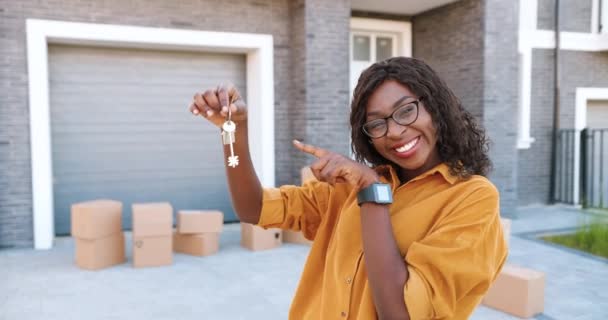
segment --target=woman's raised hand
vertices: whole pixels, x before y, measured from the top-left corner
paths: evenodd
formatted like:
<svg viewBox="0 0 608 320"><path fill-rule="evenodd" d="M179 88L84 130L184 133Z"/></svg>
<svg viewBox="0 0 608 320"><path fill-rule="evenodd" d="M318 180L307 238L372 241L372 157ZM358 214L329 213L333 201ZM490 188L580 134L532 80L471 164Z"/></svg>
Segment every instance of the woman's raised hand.
<svg viewBox="0 0 608 320"><path fill-rule="evenodd" d="M333 185L337 183L347 183L360 190L370 185L379 181L379 176L374 170L367 166L347 158L342 155L311 145L304 144L294 139L293 143L295 147L301 151L315 156L317 159L310 167L313 174L319 180Z"/></svg>
<svg viewBox="0 0 608 320"><path fill-rule="evenodd" d="M231 120L238 124L246 121L247 117L247 110L245 102L236 88L231 84L227 85L220 85L215 88L208 89L202 92L198 92L194 95L193 100L189 108L190 112L194 115L201 115L215 125L221 128L222 124L227 120L229 107L231 111Z"/></svg>

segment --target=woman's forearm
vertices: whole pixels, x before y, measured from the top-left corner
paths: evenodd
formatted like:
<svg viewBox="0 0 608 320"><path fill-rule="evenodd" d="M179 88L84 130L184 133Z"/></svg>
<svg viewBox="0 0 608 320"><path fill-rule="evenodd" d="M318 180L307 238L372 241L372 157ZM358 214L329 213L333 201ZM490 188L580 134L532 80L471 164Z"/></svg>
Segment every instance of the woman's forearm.
<svg viewBox="0 0 608 320"><path fill-rule="evenodd" d="M408 277L407 265L399 251L392 230L388 206L374 203L363 203L361 207L361 215L362 237L366 267L374 301L379 319L410 319L404 299L404 287Z"/></svg>
<svg viewBox="0 0 608 320"><path fill-rule="evenodd" d="M228 184L234 209L241 221L254 224L258 223L262 206L262 187L254 168L250 155L247 130L248 130L247 122L237 124L235 135L236 142L233 144L234 154L238 157L239 163L235 168L228 166L227 160L230 155L230 145L224 145L224 158L226 169Z"/></svg>

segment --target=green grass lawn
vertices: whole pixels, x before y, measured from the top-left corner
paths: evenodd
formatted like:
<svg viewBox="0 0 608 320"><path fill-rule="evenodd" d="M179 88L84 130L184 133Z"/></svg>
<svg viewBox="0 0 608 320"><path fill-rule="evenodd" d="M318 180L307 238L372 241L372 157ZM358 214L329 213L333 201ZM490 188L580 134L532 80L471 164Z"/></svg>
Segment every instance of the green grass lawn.
<svg viewBox="0 0 608 320"><path fill-rule="evenodd" d="M589 225L581 227L573 234L550 236L542 237L543 240L587 252L602 257L608 258L608 224L606 223L595 222Z"/></svg>

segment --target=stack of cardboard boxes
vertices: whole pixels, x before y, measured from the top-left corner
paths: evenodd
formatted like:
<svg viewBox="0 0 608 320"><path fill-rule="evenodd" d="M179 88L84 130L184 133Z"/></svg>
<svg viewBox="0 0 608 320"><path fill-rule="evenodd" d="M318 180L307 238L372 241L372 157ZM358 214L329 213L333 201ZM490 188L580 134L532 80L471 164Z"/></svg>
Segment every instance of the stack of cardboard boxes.
<svg viewBox="0 0 608 320"><path fill-rule="evenodd" d="M147 267L168 265L172 264L172 255L173 251L172 244L173 214L173 207L168 203L142 203L142 204L132 204L132 226L133 264L134 267Z"/></svg>
<svg viewBox="0 0 608 320"><path fill-rule="evenodd" d="M543 312L544 308L544 290L545 278L544 273L527 268L508 264L504 266L499 275L482 301L484 305L491 307L522 318L529 318Z"/></svg>
<svg viewBox="0 0 608 320"><path fill-rule="evenodd" d="M122 230L122 203L117 201L109 200L97 200L73 204L71 208L71 231L72 235L75 239L75 259L76 265L83 269L96 270L125 262L125 239Z"/></svg>
<svg viewBox="0 0 608 320"><path fill-rule="evenodd" d="M523 318L530 318L544 311L544 295L545 277L544 273L530 269L508 264L506 264L503 268L495 281L481 302L486 306ZM510 241L511 220L503 218L501 220L506 241L508 246Z"/></svg>
<svg viewBox="0 0 608 320"><path fill-rule="evenodd" d="M170 203L163 202L159 203L141 203L132 205L132 259L134 268L170 265L173 261L173 251L198 256L207 256L219 251L219 236L222 231L224 219L222 211L205 211L183 210L177 213L176 231L173 230L173 209ZM122 202L109 200L96 200L72 205L72 235L76 241L76 263L79 267L94 270L126 262L125 239L122 229ZM301 232L291 231L282 231L276 228L265 229L251 224L241 223L241 246L253 251L264 250L279 247L283 241L310 245L313 242L305 238ZM301 172L303 183L315 179L309 167L304 167Z"/></svg>
<svg viewBox="0 0 608 320"><path fill-rule="evenodd" d="M223 213L216 211L179 211L177 215L177 230L173 232L173 209L170 203L141 203L132 205L132 258L134 267L151 267L168 265L172 264L173 251L199 256L204 256L216 253L219 248L219 236L223 227ZM75 255L76 265L85 269L95 270L126 262L125 247L125 238L122 229L122 203L114 200L96 200L73 204L71 208L71 228L72 235L75 239L76 248Z"/></svg>
<svg viewBox="0 0 608 320"><path fill-rule="evenodd" d="M250 250L255 251L271 249L281 246L282 242L282 234L281 229L274 228L264 229L256 225L245 223L241 223L241 246Z"/></svg>
<svg viewBox="0 0 608 320"><path fill-rule="evenodd" d="M198 256L205 256L215 254L219 249L219 237L223 227L223 213L219 211L200 211L184 210L178 212L177 219L177 229L173 233L174 251L181 253Z"/></svg>

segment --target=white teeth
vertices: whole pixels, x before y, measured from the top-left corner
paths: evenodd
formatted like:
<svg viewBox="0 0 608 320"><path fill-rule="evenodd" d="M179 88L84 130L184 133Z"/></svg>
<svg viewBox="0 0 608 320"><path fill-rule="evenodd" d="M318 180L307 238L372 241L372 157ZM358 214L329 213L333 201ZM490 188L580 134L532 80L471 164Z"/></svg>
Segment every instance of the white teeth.
<svg viewBox="0 0 608 320"><path fill-rule="evenodd" d="M400 153L409 151L412 147L414 147L417 142L419 138L417 138L415 139L401 147L395 149L396 151Z"/></svg>

